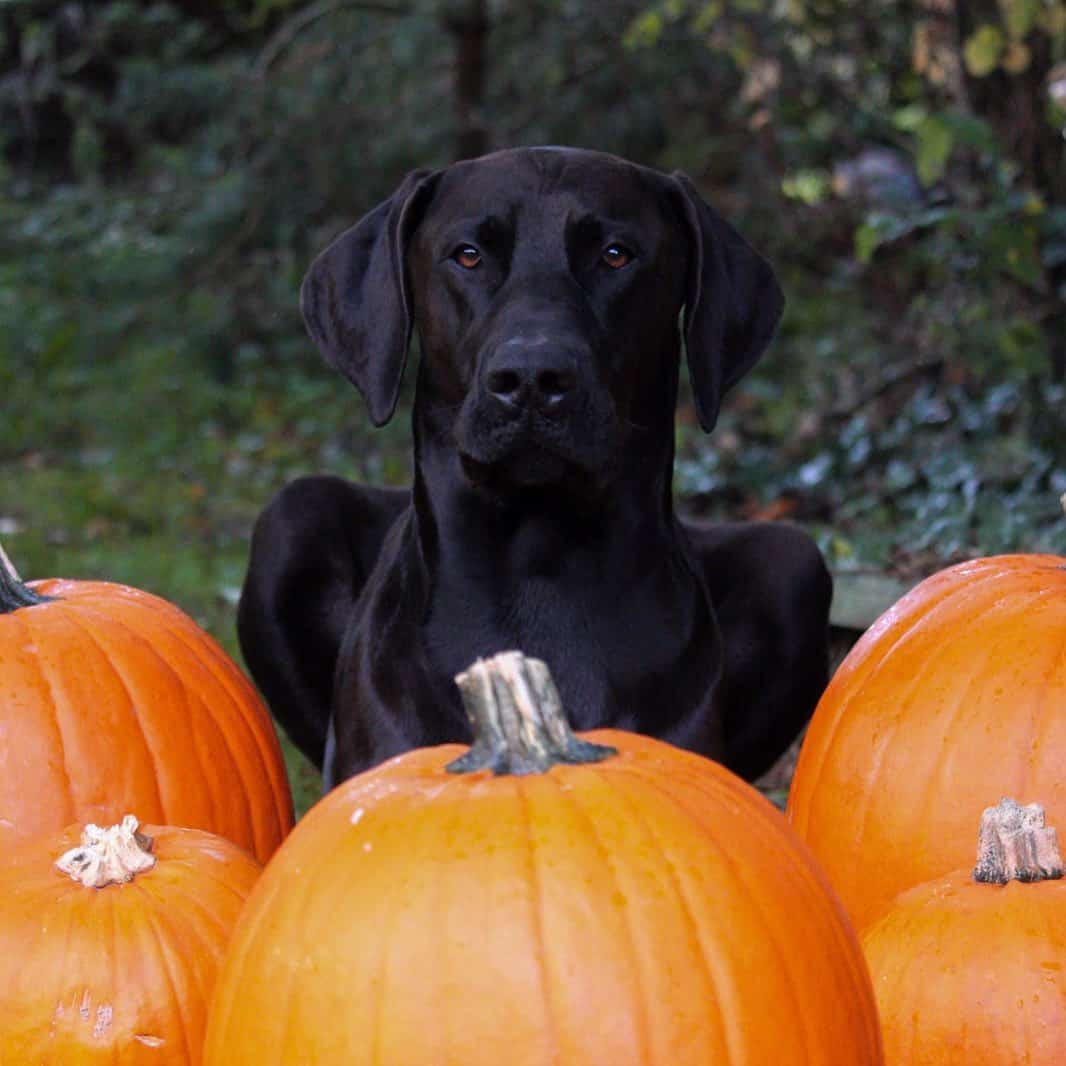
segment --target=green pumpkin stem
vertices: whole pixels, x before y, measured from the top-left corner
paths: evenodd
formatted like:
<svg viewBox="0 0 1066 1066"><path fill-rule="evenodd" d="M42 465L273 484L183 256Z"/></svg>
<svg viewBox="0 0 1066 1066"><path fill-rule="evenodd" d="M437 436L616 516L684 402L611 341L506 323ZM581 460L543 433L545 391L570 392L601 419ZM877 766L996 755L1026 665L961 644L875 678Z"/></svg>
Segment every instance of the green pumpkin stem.
<svg viewBox="0 0 1066 1066"><path fill-rule="evenodd" d="M1055 827L1046 827L1044 807L1035 803L1024 807L1011 798L1003 798L998 806L986 808L982 816L979 836L977 862L973 872L975 881L1001 885L1013 880L1032 882L1063 878L1064 869Z"/></svg>
<svg viewBox="0 0 1066 1066"><path fill-rule="evenodd" d="M41 596L26 586L22 581L2 546L0 544L0 615L14 612L23 607L33 606L47 601L48 597Z"/></svg>
<svg viewBox="0 0 1066 1066"><path fill-rule="evenodd" d="M83 886L96 889L131 881L140 873L152 868L157 862L151 852L153 839L138 832L138 819L131 814L126 814L120 823L104 828L91 823L84 827L79 846L64 853L55 863L56 867Z"/></svg>
<svg viewBox="0 0 1066 1066"><path fill-rule="evenodd" d="M557 764L581 764L601 761L618 753L615 748L583 741L573 733L563 711L559 695L546 664L516 651L501 652L488 660L480 659L455 679L476 738L470 750L447 766L449 773L468 773L490 768L496 775L519 775L545 773Z"/></svg>

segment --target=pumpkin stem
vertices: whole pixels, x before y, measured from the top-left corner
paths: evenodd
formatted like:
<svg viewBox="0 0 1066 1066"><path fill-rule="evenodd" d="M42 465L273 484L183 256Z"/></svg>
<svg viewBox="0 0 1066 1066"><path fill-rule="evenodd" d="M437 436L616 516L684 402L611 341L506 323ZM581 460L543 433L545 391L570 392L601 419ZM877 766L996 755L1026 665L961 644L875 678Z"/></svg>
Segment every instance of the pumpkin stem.
<svg viewBox="0 0 1066 1066"><path fill-rule="evenodd" d="M979 834L977 862L973 872L975 882L1005 884L1013 879L1030 882L1063 878L1064 870L1055 827L1045 827L1045 810L1039 803L1023 806L1009 798L1003 798L998 806L986 808L982 816Z"/></svg>
<svg viewBox="0 0 1066 1066"><path fill-rule="evenodd" d="M475 735L471 749L446 767L449 772L464 773L490 768L496 775L544 773L558 763L577 764L601 761L618 752L614 748L581 740L572 731L563 711L558 691L545 663L516 651L501 652L488 660L480 659L455 678Z"/></svg>
<svg viewBox="0 0 1066 1066"><path fill-rule="evenodd" d="M20 608L35 605L47 601L48 597L41 596L29 589L22 581L2 546L0 544L0 615L10 613Z"/></svg>
<svg viewBox="0 0 1066 1066"><path fill-rule="evenodd" d="M57 868L85 887L102 888L112 884L129 882L138 874L153 867L157 860L150 853L153 842L152 838L138 832L138 819L128 813L119 824L104 828L91 823L84 826L80 846L65 853L55 863Z"/></svg>

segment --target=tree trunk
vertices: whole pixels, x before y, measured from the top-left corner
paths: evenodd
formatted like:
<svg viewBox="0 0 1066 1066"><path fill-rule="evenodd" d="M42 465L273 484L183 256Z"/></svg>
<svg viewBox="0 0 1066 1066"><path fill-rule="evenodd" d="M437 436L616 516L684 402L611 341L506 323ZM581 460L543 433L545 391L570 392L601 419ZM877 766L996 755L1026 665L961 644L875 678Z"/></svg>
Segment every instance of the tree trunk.
<svg viewBox="0 0 1066 1066"><path fill-rule="evenodd" d="M445 30L454 37L453 102L456 124L455 154L457 159L472 158L483 154L489 149L489 132L484 113L484 87L487 64L487 40L491 28L486 0L445 0L442 11L442 20Z"/></svg>

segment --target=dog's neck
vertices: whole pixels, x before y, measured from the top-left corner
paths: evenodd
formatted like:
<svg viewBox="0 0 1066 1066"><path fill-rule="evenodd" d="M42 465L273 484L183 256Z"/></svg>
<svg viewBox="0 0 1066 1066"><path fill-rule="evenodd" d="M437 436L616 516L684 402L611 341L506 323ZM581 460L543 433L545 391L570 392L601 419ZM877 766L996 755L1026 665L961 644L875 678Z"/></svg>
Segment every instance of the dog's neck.
<svg viewBox="0 0 1066 1066"><path fill-rule="evenodd" d="M584 705L607 715L627 683L610 664L642 661L653 675L678 671L698 674L700 698L711 690L719 661L706 650L715 646L712 616L703 583L673 507L674 407L677 391L677 352L666 350L645 380L629 382L629 392L614 394L624 413L609 469L564 479L563 483L514 489L470 481L455 439L456 407L438 399L449 394L441 387L418 389L413 414L415 473L407 542L423 575L423 637L435 670L448 677L475 657L513 646L547 659ZM626 624L633 611L642 618L642 630ZM655 632L655 641L637 639L637 632Z"/></svg>
<svg viewBox="0 0 1066 1066"><path fill-rule="evenodd" d="M584 728L599 721L637 729L637 718L629 717L641 700L627 687L633 680L617 664L642 662L651 676L676 675L692 678L691 690L707 700L719 667L713 619L701 580L673 511L670 493L672 446L668 442L654 464L646 451L623 449L626 492L604 486L594 499L578 499L545 489L511 501L494 497L463 481L461 462L455 450L421 438L409 521L424 575L423 639L434 670L447 677L477 657L515 646L550 662L575 708L584 708ZM672 432L656 438L672 442ZM640 617L639 628L626 620Z"/></svg>
<svg viewBox="0 0 1066 1066"><path fill-rule="evenodd" d="M561 573L564 566L587 565L616 575L630 569L641 569L649 558L670 558L677 550L677 526L672 497L673 433L654 426L651 432L634 431L620 449L615 469L600 482L577 475L563 484L507 488L474 484L467 476L445 423L416 410L414 421L415 452L413 498L417 538L428 570L472 564L482 569L495 563L506 574L542 577ZM614 478L625 478L625 492L613 490Z"/></svg>

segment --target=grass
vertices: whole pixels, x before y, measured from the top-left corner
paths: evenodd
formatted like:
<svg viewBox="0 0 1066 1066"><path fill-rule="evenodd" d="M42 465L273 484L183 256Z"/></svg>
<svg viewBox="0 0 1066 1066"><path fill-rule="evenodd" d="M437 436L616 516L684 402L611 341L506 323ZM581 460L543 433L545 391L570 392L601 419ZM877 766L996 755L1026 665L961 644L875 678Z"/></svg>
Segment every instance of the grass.
<svg viewBox="0 0 1066 1066"><path fill-rule="evenodd" d="M153 387L140 380L144 367L130 366L131 387L125 395L118 386L122 368L105 367L95 379L52 374L40 392L50 400L21 410L17 428L11 419L0 430L0 539L24 579L51 577L108 580L137 587L166 598L186 611L242 665L235 627L236 605L247 562L249 536L257 513L277 488L302 473L327 471L352 477L399 484L409 476L404 417L369 441L359 399L311 356L307 366L288 375L268 374L249 384L252 397L199 382L193 371L180 377L180 388L173 388L173 368ZM298 813L303 813L320 795L318 774L282 735L282 741ZM236 406L226 411L223 402L232 394Z"/></svg>

